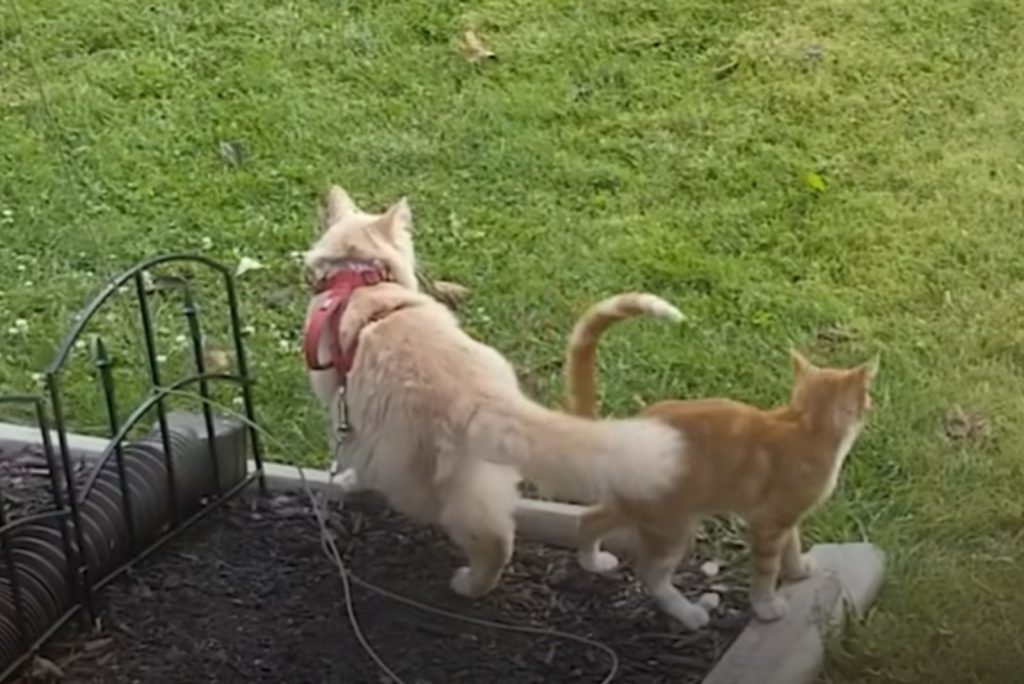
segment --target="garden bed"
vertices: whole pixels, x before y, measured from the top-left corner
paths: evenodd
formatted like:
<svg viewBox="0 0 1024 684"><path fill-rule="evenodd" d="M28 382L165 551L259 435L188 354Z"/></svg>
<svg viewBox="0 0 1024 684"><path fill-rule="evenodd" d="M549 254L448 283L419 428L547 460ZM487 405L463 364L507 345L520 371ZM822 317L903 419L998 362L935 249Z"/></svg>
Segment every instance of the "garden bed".
<svg viewBox="0 0 1024 684"><path fill-rule="evenodd" d="M267 499L234 500L102 593L100 627L88 635L67 629L48 646L44 658L61 670L63 683L230 682L387 682L356 640L347 619L337 569L323 556L313 515L303 494L279 493ZM357 575L382 587L435 606L478 618L556 629L595 639L614 648L621 660L618 681L634 684L699 682L748 622L746 598L740 584L722 594L722 606L714 612L711 628L695 633L681 632L655 609L626 569L606 577L582 572L570 552L524 541L517 542L515 557L498 589L477 603L455 596L446 585L460 559L451 544L436 530L410 523L369 497L351 498L343 512L333 508L329 515L343 556ZM409 684L600 682L609 668L608 656L596 648L547 636L525 635L471 625L421 612L355 586L355 607L365 635L384 660ZM697 570L697 558L676 580L694 598L714 583ZM56 671L53 667L36 667L36 674Z"/></svg>

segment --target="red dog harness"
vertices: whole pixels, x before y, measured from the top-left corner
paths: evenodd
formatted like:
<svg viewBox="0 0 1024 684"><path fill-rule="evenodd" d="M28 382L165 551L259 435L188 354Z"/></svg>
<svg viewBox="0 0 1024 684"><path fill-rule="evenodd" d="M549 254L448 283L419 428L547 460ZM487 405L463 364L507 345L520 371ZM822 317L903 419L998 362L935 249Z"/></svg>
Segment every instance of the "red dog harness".
<svg viewBox="0 0 1024 684"><path fill-rule="evenodd" d="M391 281L390 275L384 265L378 262L352 260L344 262L340 269L314 286L314 294L321 296L321 300L306 318L303 335L303 352L307 368L317 371L333 368L343 383L353 364L356 351L355 341L348 350L342 348L339 338L339 323L353 292L359 288ZM319 346L326 327L330 361L323 365L319 359Z"/></svg>

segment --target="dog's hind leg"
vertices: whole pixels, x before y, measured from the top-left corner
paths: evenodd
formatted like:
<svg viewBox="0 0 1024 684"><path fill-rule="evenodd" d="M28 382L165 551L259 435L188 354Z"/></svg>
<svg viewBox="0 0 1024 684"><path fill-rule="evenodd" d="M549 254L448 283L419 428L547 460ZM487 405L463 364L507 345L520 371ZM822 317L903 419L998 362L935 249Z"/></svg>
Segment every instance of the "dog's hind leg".
<svg viewBox="0 0 1024 684"><path fill-rule="evenodd" d="M513 552L514 534L513 511L517 500L516 481L505 469L486 467L466 479L460 491L452 492L445 503L439 521L451 538L466 554L470 565L458 569L453 575L450 586L458 594L472 598L483 596L495 587Z"/></svg>
<svg viewBox="0 0 1024 684"><path fill-rule="evenodd" d="M461 595L470 598L478 598L490 592L497 584L504 568L512 556L514 534L511 530L511 520L507 530L487 529L471 526L454 526L447 529L450 536L466 554L470 565L457 568L450 583L452 590Z"/></svg>

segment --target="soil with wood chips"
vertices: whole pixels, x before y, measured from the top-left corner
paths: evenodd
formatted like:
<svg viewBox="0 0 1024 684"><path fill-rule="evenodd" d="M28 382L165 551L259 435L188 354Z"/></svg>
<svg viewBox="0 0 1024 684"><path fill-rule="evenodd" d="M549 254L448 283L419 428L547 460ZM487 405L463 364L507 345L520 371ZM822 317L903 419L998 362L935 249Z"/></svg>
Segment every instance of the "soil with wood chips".
<svg viewBox="0 0 1024 684"><path fill-rule="evenodd" d="M57 509L54 497L53 482L43 449L40 445L0 440L0 489L2 493L5 519L11 523L23 517ZM80 483L85 479L90 463L85 453L70 450L69 459L75 482ZM56 468L58 495L66 504L67 498L67 489L58 447L54 444L53 451Z"/></svg>
<svg viewBox="0 0 1024 684"><path fill-rule="evenodd" d="M341 684L379 684L395 681L376 664L352 626L338 569L324 554L312 508L303 494L280 493L232 501L101 592L99 624L90 634L68 627L50 643L27 677L42 680L59 676L62 683L161 684L213 682ZM521 540L500 585L484 599L473 601L454 595L447 585L453 570L462 562L458 551L438 530L413 523L386 508L377 498L363 495L349 498L343 511L332 505L328 523L347 566L358 577L403 596L468 617L543 630L558 630L606 644L618 655L617 683L698 683L742 629L749 617L741 583L730 589L699 571L700 558L691 559L675 580L692 599L715 588L723 603L713 612L711 626L693 634L681 631L656 610L627 568L600 577L580 570L571 552ZM363 636L378 657L406 684L531 684L603 682L613 665L608 653L596 647L547 633L516 633L426 612L353 584L350 601Z"/></svg>

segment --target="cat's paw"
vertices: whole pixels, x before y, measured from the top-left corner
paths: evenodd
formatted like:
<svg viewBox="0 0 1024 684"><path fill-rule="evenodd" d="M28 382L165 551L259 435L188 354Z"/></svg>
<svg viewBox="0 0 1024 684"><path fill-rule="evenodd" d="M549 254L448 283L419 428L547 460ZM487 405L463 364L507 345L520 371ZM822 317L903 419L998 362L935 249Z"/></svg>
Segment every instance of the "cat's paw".
<svg viewBox="0 0 1024 684"><path fill-rule="evenodd" d="M816 565L813 558L810 557L809 554L803 554L800 558L798 565L794 568L787 568L786 579L794 582L806 579L812 575L816 568Z"/></svg>
<svg viewBox="0 0 1024 684"><path fill-rule="evenodd" d="M708 611L701 606L686 601L667 607L666 610L670 616L679 622L685 628L691 631L696 631L707 625L710 621L710 617Z"/></svg>
<svg viewBox="0 0 1024 684"><path fill-rule="evenodd" d="M597 573L605 573L610 572L617 568L619 564L619 560L614 554L604 551L598 551L591 553L580 552L578 555L578 560L581 567L588 572Z"/></svg>
<svg viewBox="0 0 1024 684"><path fill-rule="evenodd" d="M474 580L473 574L470 567L466 566L457 569L454 573L450 582L450 588L456 593L464 597L473 599L478 598L487 593L488 588L479 586Z"/></svg>
<svg viewBox="0 0 1024 684"><path fill-rule="evenodd" d="M788 604L784 599L779 596L774 596L768 599L765 599L752 602L753 611L757 618L762 621L767 622L775 621L781 619L787 615L789 609Z"/></svg>

